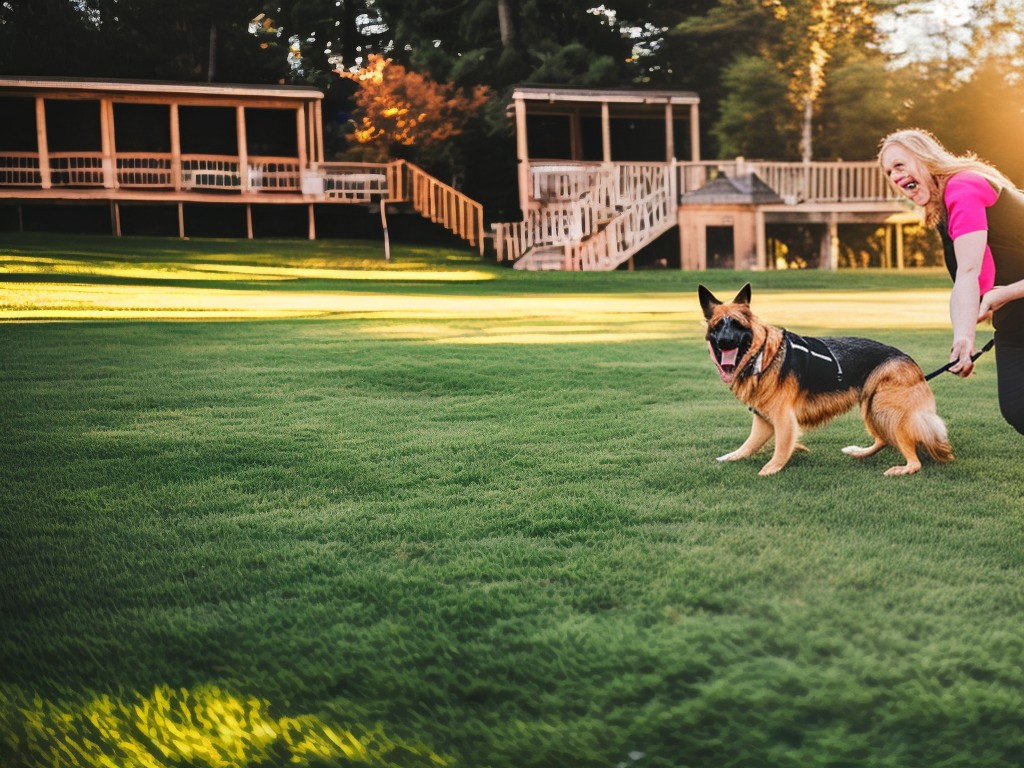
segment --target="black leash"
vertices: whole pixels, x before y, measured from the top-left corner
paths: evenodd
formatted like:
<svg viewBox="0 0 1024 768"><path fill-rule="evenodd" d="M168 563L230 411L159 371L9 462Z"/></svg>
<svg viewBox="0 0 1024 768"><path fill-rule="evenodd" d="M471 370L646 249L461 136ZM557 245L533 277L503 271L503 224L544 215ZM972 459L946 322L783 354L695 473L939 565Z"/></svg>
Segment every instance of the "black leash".
<svg viewBox="0 0 1024 768"><path fill-rule="evenodd" d="M954 360L925 376L925 380L927 381L950 369L952 367L958 363L958 361ZM970 357L973 364L983 354L989 351L993 346L995 341L994 337L983 346L981 350Z"/></svg>

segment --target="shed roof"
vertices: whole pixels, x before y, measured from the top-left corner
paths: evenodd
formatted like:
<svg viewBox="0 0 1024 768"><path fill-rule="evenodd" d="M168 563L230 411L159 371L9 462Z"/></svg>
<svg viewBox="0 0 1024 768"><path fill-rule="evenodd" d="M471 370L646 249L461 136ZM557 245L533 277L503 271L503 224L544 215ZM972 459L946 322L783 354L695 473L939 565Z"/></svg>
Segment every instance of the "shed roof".
<svg viewBox="0 0 1024 768"><path fill-rule="evenodd" d="M783 203L783 199L754 173L734 177L720 176L709 182L699 189L684 195L680 201L680 205L735 204L746 204L767 205Z"/></svg>

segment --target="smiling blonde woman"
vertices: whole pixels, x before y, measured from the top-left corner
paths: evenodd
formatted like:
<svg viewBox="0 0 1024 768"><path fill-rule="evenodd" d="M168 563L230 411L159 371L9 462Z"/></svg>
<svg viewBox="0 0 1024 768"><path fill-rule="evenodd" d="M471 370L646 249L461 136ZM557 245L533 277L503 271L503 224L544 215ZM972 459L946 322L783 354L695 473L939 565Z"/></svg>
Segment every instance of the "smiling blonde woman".
<svg viewBox="0 0 1024 768"><path fill-rule="evenodd" d="M956 155L949 151L930 133L919 128L897 131L882 139L878 159L889 181L907 198L925 209L926 221L938 230L944 246L946 265L954 282L950 298L950 317L954 335L950 359L956 363L949 370L965 378L973 369L976 323L991 316L996 333L998 392L1001 411L1007 422L1024 435L1024 195L1004 174L972 154Z"/></svg>

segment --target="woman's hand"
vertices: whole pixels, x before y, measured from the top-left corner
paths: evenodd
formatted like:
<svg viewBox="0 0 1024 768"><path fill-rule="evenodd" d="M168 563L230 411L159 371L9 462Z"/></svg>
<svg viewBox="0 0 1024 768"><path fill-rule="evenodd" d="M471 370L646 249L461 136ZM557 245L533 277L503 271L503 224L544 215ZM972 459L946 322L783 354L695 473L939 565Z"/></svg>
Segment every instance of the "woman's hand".
<svg viewBox="0 0 1024 768"><path fill-rule="evenodd" d="M1024 293L1024 285L1020 283L1016 283L1006 286L995 286L981 297L978 318L979 322L990 318L991 314L1011 301L1019 299Z"/></svg>
<svg viewBox="0 0 1024 768"><path fill-rule="evenodd" d="M971 358L976 352L973 336L968 338L955 338L953 344L950 356L950 362L956 361L957 364L950 368L950 372L955 374L963 378L970 376L973 371L974 364Z"/></svg>

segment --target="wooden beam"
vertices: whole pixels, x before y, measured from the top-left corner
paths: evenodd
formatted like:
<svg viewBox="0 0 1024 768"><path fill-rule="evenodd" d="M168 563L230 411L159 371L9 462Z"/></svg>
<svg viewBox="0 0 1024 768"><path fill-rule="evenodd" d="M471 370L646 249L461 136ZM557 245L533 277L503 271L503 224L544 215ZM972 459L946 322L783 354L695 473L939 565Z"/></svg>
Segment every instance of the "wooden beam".
<svg viewBox="0 0 1024 768"><path fill-rule="evenodd" d="M698 105L693 103L690 107L690 131L691 153L691 162L700 162L700 137L698 111Z"/></svg>
<svg viewBox="0 0 1024 768"><path fill-rule="evenodd" d="M763 211L755 208L755 226L756 248L756 263L757 269L763 270L767 269L768 265L765 218Z"/></svg>
<svg viewBox="0 0 1024 768"><path fill-rule="evenodd" d="M323 132L322 105L320 101L316 101L311 105L315 115L315 131L317 139L315 151L309 154L312 162L323 162L325 155L324 151Z"/></svg>
<svg viewBox="0 0 1024 768"><path fill-rule="evenodd" d="M519 195L520 208L525 218L529 205L530 181L526 111L525 100L517 97L514 101L516 124L516 142L518 177Z"/></svg>
<svg viewBox="0 0 1024 768"><path fill-rule="evenodd" d="M36 106L36 122L39 170L42 190L50 189L52 185L51 181L46 123L45 100L39 95L35 100Z"/></svg>
<svg viewBox="0 0 1024 768"><path fill-rule="evenodd" d="M173 102L170 106L170 126L171 176L173 188L176 190L182 189L181 149L180 142L180 125L178 104Z"/></svg>
<svg viewBox="0 0 1024 768"><path fill-rule="evenodd" d="M675 158L674 135L673 106L669 102L665 106L665 124L666 162L671 163Z"/></svg>
<svg viewBox="0 0 1024 768"><path fill-rule="evenodd" d="M240 183L241 190L244 194L250 190L250 181L248 155L246 123L245 120L245 107L240 105L236 107L236 119L237 149Z"/></svg>
<svg viewBox="0 0 1024 768"><path fill-rule="evenodd" d="M601 106L602 147L602 156L603 162L608 163L612 161L609 105L607 101L602 101Z"/></svg>
<svg viewBox="0 0 1024 768"><path fill-rule="evenodd" d="M895 227L896 259L897 269L901 271L905 268L904 257L904 228L902 223L897 223Z"/></svg>
<svg viewBox="0 0 1024 768"><path fill-rule="evenodd" d="M309 158L306 139L306 120L303 108L299 107L296 111L297 146L299 163L301 169L305 169L309 163Z"/></svg>
<svg viewBox="0 0 1024 768"><path fill-rule="evenodd" d="M101 145L103 181L104 188L113 189L117 187L115 155L115 128L112 101L108 98L100 100Z"/></svg>

